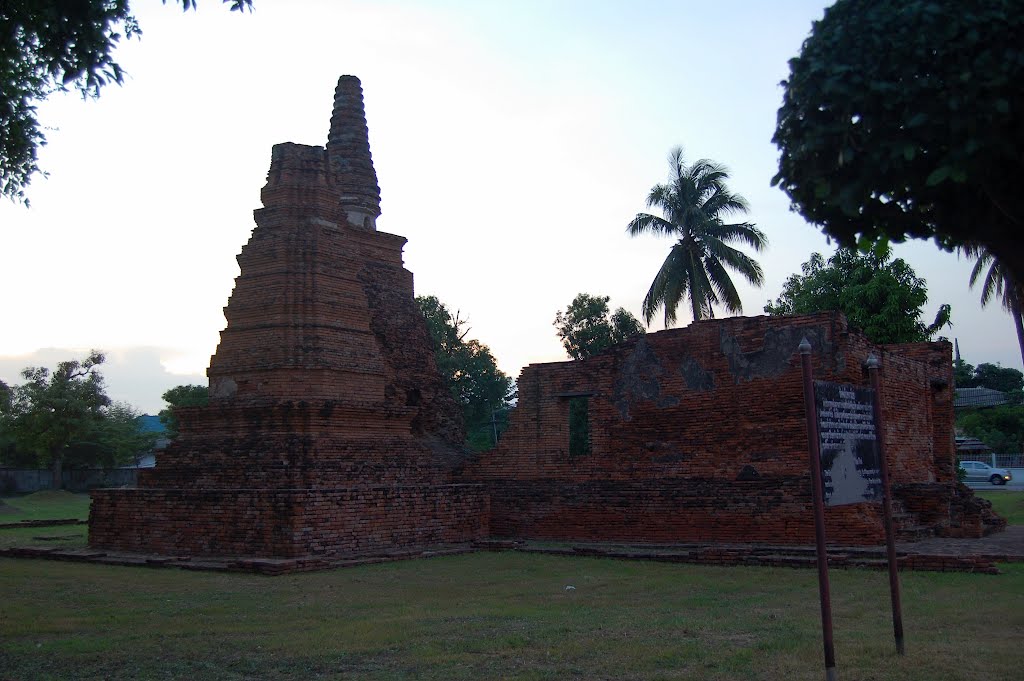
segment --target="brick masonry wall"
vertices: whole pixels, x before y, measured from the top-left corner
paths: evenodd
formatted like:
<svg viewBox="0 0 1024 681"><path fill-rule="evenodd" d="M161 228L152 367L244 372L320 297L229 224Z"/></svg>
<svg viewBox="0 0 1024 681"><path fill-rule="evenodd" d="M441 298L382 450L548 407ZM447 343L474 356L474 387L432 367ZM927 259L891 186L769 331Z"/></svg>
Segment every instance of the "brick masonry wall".
<svg viewBox="0 0 1024 681"><path fill-rule="evenodd" d="M262 490L159 489L95 490L90 518L90 546L111 550L140 551L169 555L270 556L286 558L316 555L356 555L411 547L470 542L488 537L488 498L480 486L471 485L365 487L344 489Z"/></svg>
<svg viewBox="0 0 1024 681"><path fill-rule="evenodd" d="M530 365L519 378L519 402L498 448L479 456L463 470L463 479L485 482L492 496L490 525L495 536L573 540L664 541L729 541L805 543L813 540L809 470L798 343L805 336L811 343L815 379L868 386L865 364L869 352L880 355L885 446L894 485L923 484L940 490L950 486L953 456L950 347L948 343L879 347L849 329L841 314L825 313L787 318L758 317L700 321L685 328L649 334L582 361ZM875 544L883 540L880 504L864 503L826 509L828 539L851 544ZM572 396L588 395L591 452L576 456L569 454L568 405ZM899 506L901 524L916 527L922 518ZM933 531L950 524L951 512L942 517L927 515Z"/></svg>

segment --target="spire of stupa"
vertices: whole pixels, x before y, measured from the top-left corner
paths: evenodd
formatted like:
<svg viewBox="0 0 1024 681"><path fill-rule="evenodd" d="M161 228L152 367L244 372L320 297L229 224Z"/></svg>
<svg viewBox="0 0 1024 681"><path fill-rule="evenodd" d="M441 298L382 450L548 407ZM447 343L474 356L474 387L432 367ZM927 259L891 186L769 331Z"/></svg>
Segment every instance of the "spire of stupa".
<svg viewBox="0 0 1024 681"><path fill-rule="evenodd" d="M380 192L370 150L361 85L358 77L346 75L340 77L336 88L327 147L328 171L331 183L338 189L339 201L353 226L375 229L375 220L380 214Z"/></svg>

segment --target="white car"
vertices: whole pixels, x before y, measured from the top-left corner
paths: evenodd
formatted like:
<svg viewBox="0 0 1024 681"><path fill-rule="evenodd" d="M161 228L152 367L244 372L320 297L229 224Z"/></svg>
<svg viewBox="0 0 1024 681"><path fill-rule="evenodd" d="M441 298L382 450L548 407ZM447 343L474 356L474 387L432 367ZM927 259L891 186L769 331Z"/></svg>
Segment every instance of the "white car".
<svg viewBox="0 0 1024 681"><path fill-rule="evenodd" d="M1012 480L1012 475L1010 471L1002 468L994 468L982 462L974 461L962 461L959 465L961 469L965 471L965 480L973 482L987 481L994 485L1003 485Z"/></svg>

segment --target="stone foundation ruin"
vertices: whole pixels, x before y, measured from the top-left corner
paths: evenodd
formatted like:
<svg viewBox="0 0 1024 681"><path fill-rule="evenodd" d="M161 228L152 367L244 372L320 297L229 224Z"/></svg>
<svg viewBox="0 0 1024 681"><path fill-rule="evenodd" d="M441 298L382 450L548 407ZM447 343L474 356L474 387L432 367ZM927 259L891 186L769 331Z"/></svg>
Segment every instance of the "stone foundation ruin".
<svg viewBox="0 0 1024 681"><path fill-rule="evenodd" d="M870 350L881 355L885 434L902 532L980 535L999 525L982 505L967 503L955 482L950 348L948 343L874 347L838 314L711 320L635 338L584 361L529 365L518 380L519 404L497 449L471 457L464 451L461 413L436 370L426 325L414 301L412 276L402 265L403 237L376 231L379 200L358 79L345 75L338 82L327 146L275 145L253 235L238 257L241 272L224 314L228 322L209 369L211 400L208 407L179 409L180 435L134 488L94 490L89 543L95 549L171 555L222 556L301 560L402 551L500 538L668 543L707 542L814 543L798 344L805 335L812 344L816 378L866 385L865 358ZM880 544L884 540L878 504L856 504L827 510L828 539L849 544Z"/></svg>

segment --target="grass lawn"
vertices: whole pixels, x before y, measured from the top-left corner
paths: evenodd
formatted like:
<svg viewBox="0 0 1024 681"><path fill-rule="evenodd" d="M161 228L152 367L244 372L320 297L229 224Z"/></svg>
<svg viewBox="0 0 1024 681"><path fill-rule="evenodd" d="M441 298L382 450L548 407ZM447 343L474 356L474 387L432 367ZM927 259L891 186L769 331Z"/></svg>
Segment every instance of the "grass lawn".
<svg viewBox="0 0 1024 681"><path fill-rule="evenodd" d="M815 570L694 566L506 553L481 553L272 578L249 575L117 567L35 560L0 559L0 679L186 679L190 681L260 679L600 679L817 680L824 677ZM1024 564L1008 564L1000 576L911 572L901 574L907 657L894 653L885 572L831 570L836 652L840 679L881 681L1006 680L1020 678L1019 644L1024 638ZM19 510L1 515L0 520L87 517L89 496L47 492L4 500ZM0 545L86 545L85 525L0 530ZM1023 493L983 493L1011 523L1022 523ZM32 536L74 535L72 539L31 540Z"/></svg>
<svg viewBox="0 0 1024 681"><path fill-rule="evenodd" d="M676 565L507 553L482 553L270 578L246 575L115 567L0 558L0 678L23 679L488 679L823 679L816 573L812 570ZM1024 565L1013 564L1000 576L916 572L902 574L907 657L894 654L885 572L834 569L831 573L837 661L842 680L1005 680L1020 678L1019 644L1024 638Z"/></svg>
<svg viewBox="0 0 1024 681"><path fill-rule="evenodd" d="M88 494L75 494L64 491L41 491L27 495L1 498L5 505L0 506L0 524L15 523L26 520L88 519L90 499ZM0 528L0 549L15 546L51 546L63 548L79 548L87 546L88 527L84 525L63 525L47 527Z"/></svg>
<svg viewBox="0 0 1024 681"><path fill-rule="evenodd" d="M993 508L997 514L1007 519L1009 525L1024 525L1024 491L1002 492L983 492L975 491L976 495L992 502Z"/></svg>
<svg viewBox="0 0 1024 681"><path fill-rule="evenodd" d="M59 519L73 519L88 520L90 500L89 494L47 490L21 496L0 497L5 506L0 508L0 523L11 523L24 520Z"/></svg>

